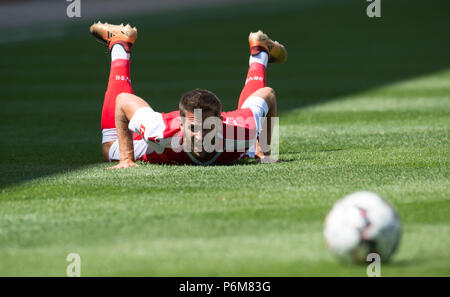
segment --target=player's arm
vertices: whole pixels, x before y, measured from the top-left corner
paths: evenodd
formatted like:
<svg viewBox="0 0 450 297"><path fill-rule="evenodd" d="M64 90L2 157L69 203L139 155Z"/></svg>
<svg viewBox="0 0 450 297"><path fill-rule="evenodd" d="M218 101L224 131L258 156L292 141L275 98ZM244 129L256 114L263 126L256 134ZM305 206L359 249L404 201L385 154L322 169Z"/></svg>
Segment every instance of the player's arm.
<svg viewBox="0 0 450 297"><path fill-rule="evenodd" d="M125 168L138 166L135 162L134 156L133 137L133 132L129 128L129 122L138 109L145 107L151 108L148 103L139 97L128 93L122 93L117 96L115 116L115 120L118 138L120 157L120 162L115 166L109 168L112 169Z"/></svg>
<svg viewBox="0 0 450 297"><path fill-rule="evenodd" d="M277 108L275 91L269 87L264 87L254 92L251 96L255 96L263 98L266 103L268 107L268 112L265 119L266 123L262 125L266 129L261 129L259 136L260 139L265 139L264 148L261 148L260 142L257 140L255 147L255 161L257 162L270 163L274 161L270 158L271 152L270 148L271 142L273 125L272 124L272 119L277 116Z"/></svg>

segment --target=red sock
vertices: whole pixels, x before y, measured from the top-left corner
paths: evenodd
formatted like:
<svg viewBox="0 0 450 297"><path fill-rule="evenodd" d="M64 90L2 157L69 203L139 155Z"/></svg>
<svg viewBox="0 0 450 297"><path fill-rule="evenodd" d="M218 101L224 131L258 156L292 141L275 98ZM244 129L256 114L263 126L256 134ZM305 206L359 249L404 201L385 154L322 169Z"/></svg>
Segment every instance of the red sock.
<svg viewBox="0 0 450 297"><path fill-rule="evenodd" d="M243 104L248 97L257 90L266 86L266 67L262 64L257 62L253 62L250 66L248 72L246 80L245 85L240 95L238 106L239 110Z"/></svg>
<svg viewBox="0 0 450 297"><path fill-rule="evenodd" d="M111 62L111 67L108 85L105 95L102 113L101 124L101 129L108 129L115 128L115 115L116 97L121 93L129 93L133 94L130 77L130 60L124 59L117 59Z"/></svg>

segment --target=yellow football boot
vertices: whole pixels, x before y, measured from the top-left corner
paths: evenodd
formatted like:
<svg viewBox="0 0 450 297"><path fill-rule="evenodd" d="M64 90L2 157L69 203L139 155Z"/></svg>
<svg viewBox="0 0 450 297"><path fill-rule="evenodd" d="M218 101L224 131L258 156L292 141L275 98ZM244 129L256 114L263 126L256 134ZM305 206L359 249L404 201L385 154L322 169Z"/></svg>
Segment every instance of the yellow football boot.
<svg viewBox="0 0 450 297"><path fill-rule="evenodd" d="M104 42L108 45L109 49L111 49L111 46L116 43L127 44L129 45L127 51L133 45L137 38L137 27L132 28L129 24L125 25L121 24L122 25L114 25L106 23L97 22L90 27L90 31L95 37Z"/></svg>
<svg viewBox="0 0 450 297"><path fill-rule="evenodd" d="M271 40L268 36L260 30L256 32L251 32L249 36L249 41L251 54L254 55L258 53L262 50L265 50L269 55L269 63L284 63L287 59L287 53L286 49L283 45L276 41Z"/></svg>

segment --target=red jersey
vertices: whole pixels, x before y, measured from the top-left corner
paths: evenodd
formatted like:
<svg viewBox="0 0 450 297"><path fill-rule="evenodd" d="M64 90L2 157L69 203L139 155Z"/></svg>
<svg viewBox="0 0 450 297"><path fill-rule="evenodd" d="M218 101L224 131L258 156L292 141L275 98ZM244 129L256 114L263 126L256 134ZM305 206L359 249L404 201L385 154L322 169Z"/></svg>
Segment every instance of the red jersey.
<svg viewBox="0 0 450 297"><path fill-rule="evenodd" d="M180 111L175 111L168 113L161 113L163 124L161 122L158 129L145 143L140 134L135 134L134 141L135 145L143 146L136 158L138 160L152 163L163 164L195 164L200 165L223 164L230 163L244 157L246 152L255 142L257 138L257 127L254 115L250 107L229 112L222 112L222 132L217 134L216 142L218 139L220 149L215 151L215 155L209 161L203 162L198 161L193 154L182 149L183 133L181 126Z"/></svg>

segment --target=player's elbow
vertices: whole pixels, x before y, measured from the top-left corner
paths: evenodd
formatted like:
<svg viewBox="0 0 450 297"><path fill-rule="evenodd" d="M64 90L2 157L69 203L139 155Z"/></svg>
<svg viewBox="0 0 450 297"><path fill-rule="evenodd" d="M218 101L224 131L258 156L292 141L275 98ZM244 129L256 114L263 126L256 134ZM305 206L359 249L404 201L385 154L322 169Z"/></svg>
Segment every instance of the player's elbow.
<svg viewBox="0 0 450 297"><path fill-rule="evenodd" d="M145 101L139 97L129 93L120 93L116 98L116 117L123 115L126 119L130 120L131 118L137 110L141 108L146 107L150 108L150 105Z"/></svg>
<svg viewBox="0 0 450 297"><path fill-rule="evenodd" d="M130 105L132 105L133 101L133 97L128 93L120 93L116 98L116 115L124 113L128 110Z"/></svg>
<svg viewBox="0 0 450 297"><path fill-rule="evenodd" d="M127 93L121 93L117 95L116 100L116 105L123 105L128 98L129 94Z"/></svg>
<svg viewBox="0 0 450 297"><path fill-rule="evenodd" d="M264 89L265 95L264 97L269 107L274 106L276 106L276 96L275 91L273 88L269 87L265 87Z"/></svg>
<svg viewBox="0 0 450 297"><path fill-rule="evenodd" d="M276 96L275 91L274 89L270 87L266 87L269 95L268 95L270 98L270 100L274 101L276 100Z"/></svg>

